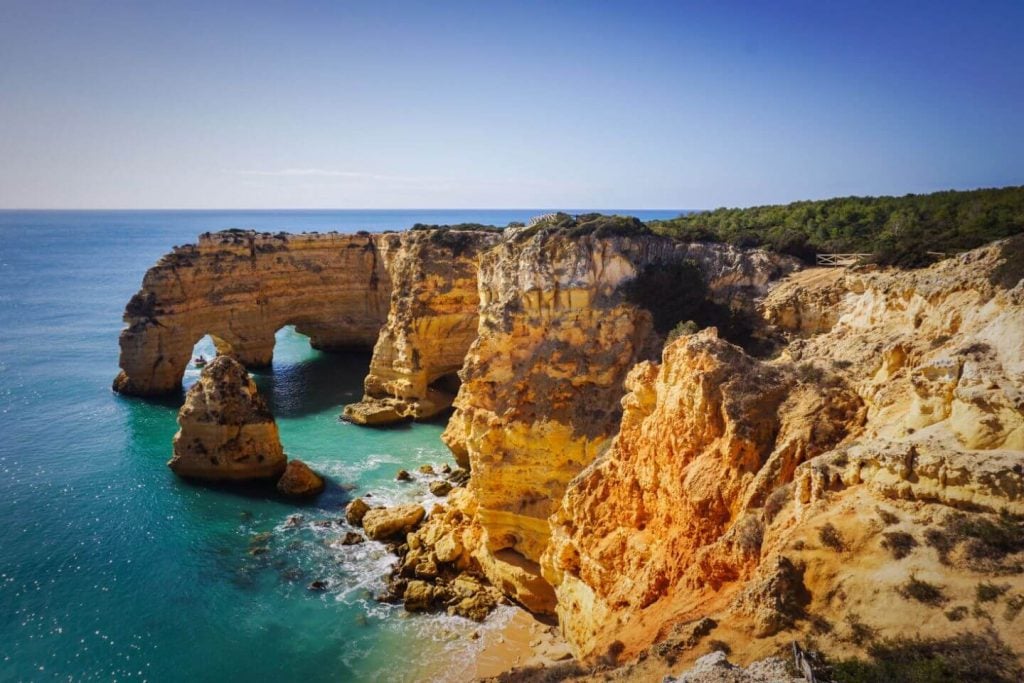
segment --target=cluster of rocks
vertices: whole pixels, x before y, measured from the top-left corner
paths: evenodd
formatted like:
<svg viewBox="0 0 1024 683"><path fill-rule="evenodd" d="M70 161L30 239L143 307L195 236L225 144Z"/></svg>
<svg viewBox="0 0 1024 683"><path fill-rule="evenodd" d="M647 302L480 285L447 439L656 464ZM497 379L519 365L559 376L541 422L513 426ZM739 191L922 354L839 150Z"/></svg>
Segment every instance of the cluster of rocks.
<svg viewBox="0 0 1024 683"><path fill-rule="evenodd" d="M465 486L470 478L470 472L463 468L452 468L446 463L436 471L431 464L422 465L418 469L419 474L426 476L443 475L443 478L430 481L427 487L432 494L439 497L446 497L456 486ZM412 474L407 470L399 469L396 474L396 480L402 482L410 482L414 479Z"/></svg>
<svg viewBox="0 0 1024 683"><path fill-rule="evenodd" d="M228 355L219 355L204 368L199 379L190 389L178 415L179 430L173 438L173 456L167 465L177 474L187 478L214 482L233 481L276 480L277 490L284 495L295 497L317 496L325 487L324 480L299 459L288 461L282 447L276 422L248 372L238 361Z"/></svg>
<svg viewBox="0 0 1024 683"><path fill-rule="evenodd" d="M368 538L387 543L400 559L388 581L385 592L378 597L379 601L402 605L411 612L443 611L482 622L499 604L506 602L503 594L486 581L478 564L462 541L462 529L470 520L456 509L435 504L428 519L423 506L413 504L390 507L371 507L363 498L357 498L346 507L346 519L353 526L362 526Z"/></svg>

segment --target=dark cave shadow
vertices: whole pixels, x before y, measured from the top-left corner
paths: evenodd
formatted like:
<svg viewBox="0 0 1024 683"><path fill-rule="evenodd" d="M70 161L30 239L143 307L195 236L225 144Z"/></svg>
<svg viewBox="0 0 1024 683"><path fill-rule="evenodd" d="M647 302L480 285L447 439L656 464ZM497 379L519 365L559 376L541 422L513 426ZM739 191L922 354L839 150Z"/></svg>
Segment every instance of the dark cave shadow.
<svg viewBox="0 0 1024 683"><path fill-rule="evenodd" d="M369 370L371 353L363 351L325 352L317 351L312 357L296 362L278 362L269 367L250 371L261 393L275 418L298 418L336 407L340 413L342 405L360 400L363 392L363 381Z"/></svg>

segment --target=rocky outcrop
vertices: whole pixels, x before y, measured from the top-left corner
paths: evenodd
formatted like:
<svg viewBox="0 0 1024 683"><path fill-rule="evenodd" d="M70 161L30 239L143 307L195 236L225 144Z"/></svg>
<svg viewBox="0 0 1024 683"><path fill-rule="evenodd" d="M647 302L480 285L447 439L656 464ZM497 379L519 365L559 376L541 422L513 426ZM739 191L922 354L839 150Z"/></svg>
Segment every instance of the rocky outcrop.
<svg viewBox="0 0 1024 683"><path fill-rule="evenodd" d="M445 611L449 614L481 621L500 604L505 602L502 593L483 578L480 566L468 549L477 542L480 530L466 510L473 503L464 488L453 490L448 507L435 506L428 520L420 527L406 536L405 543L397 548L400 560L388 585L388 593L382 598L391 602L402 602L408 611Z"/></svg>
<svg viewBox="0 0 1024 683"><path fill-rule="evenodd" d="M120 338L122 370L113 384L116 391L134 395L153 395L177 390L196 341L209 333L221 353L228 353L250 368L271 363L276 331L286 325L294 325L299 332L308 335L314 348L372 348L388 312L391 283L386 263L392 250L401 247L398 235L284 234L257 233L252 231L227 231L201 235L197 244L177 247L146 273L141 290L128 302L124 318L127 325Z"/></svg>
<svg viewBox="0 0 1024 683"><path fill-rule="evenodd" d="M291 324L317 348L328 350L358 348L374 350L364 401L345 410L347 419L365 424L384 424L411 418L427 418L449 407L458 385L454 375L476 333L478 301L475 263L480 252L501 238L495 231L440 228L381 234L274 234L235 230L201 235L198 244L177 247L146 273L142 287L127 305L124 318L127 325L121 335L121 369L113 389L129 395L154 395L177 390L196 341L211 334L219 353L231 354L249 368L271 364L276 330Z"/></svg>
<svg viewBox="0 0 1024 683"><path fill-rule="evenodd" d="M520 229L480 257L480 309L479 333L466 358L455 412L443 437L462 466L472 468L469 490L478 503L476 518L483 530L482 545L474 550L488 578L535 612L554 610L554 594L540 575L539 562L549 537L548 519L570 480L588 465L618 430L623 378L638 361L652 356L660 343L648 312L627 301L621 288L648 264L695 260L709 280L712 292L721 297L743 290L756 291L789 266L785 259L775 260L760 252L744 252L720 245L684 244L653 236L625 237L565 236Z"/></svg>
<svg viewBox="0 0 1024 683"><path fill-rule="evenodd" d="M754 360L710 330L678 340L665 349L661 363L642 362L629 375L620 432L607 452L572 482L553 521L552 545L544 559L546 577L557 587L559 616L566 636L585 655L603 650L613 639L638 648L655 634L633 631L634 642L624 639L618 625L660 612L659 626L721 591L723 585L747 578L758 562L760 521L746 518L748 509L761 506L770 491L790 480L798 464L828 450L858 427L864 410L856 394L840 386L827 389L801 382L793 371Z"/></svg>
<svg viewBox="0 0 1024 683"><path fill-rule="evenodd" d="M390 276L395 285L386 322L377 339L368 375L365 381L365 396L361 402L345 406L344 417L353 422L369 425L387 424L406 419L427 419L449 408L458 388L457 372L462 366L466 353L477 334L479 299L477 284L479 255L502 239L500 233L479 230L436 229L411 231L403 235L402 246L387 263Z"/></svg>
<svg viewBox="0 0 1024 683"><path fill-rule="evenodd" d="M403 535L414 529L423 519L425 515L425 510L421 505L411 504L388 508L384 507L370 509L364 513L361 522L368 537L374 540L386 540Z"/></svg>
<svg viewBox="0 0 1024 683"><path fill-rule="evenodd" d="M1024 566L1024 484L1024 453L1019 438L1024 412L1024 284L1006 286L993 277L1008 255L999 243L918 271L804 271L783 282L763 302L764 317L792 340L773 361L759 361L705 331L666 346L660 363L640 363L629 375L620 430L608 450L570 483L551 522L552 540L542 560L545 575L556 588L561 628L580 656L598 657L614 644L626 655L637 654L682 623L712 616L746 662L808 632L832 650L854 655L873 638L917 633L934 638L950 637L964 628L989 629L1020 654L1024 641L1014 623L1024 597L1011 599L1003 619L993 619L977 604L981 581L1000 585L990 595L1024 595L1024 581L1009 568ZM974 606L936 615L937 604Z"/></svg>
<svg viewBox="0 0 1024 683"><path fill-rule="evenodd" d="M213 481L231 481L276 478L285 471L286 461L274 419L244 367L230 357L220 355L205 367L199 379L188 391L185 402L178 414L179 430L173 438L173 457L167 464L177 474L185 477Z"/></svg>
<svg viewBox="0 0 1024 683"><path fill-rule="evenodd" d="M284 472L276 484L279 492L287 496L300 498L316 496L324 490L325 484L324 479L301 461L294 459L288 462Z"/></svg>

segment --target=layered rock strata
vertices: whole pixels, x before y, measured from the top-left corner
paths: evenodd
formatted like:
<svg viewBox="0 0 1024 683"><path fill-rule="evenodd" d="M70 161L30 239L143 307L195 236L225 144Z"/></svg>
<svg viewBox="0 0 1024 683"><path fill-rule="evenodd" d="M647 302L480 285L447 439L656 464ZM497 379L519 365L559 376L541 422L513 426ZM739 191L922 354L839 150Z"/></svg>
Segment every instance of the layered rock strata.
<svg viewBox="0 0 1024 683"><path fill-rule="evenodd" d="M285 471L286 461L275 421L244 367L232 358L221 355L206 366L199 379L188 391L185 402L178 414L179 430L173 438L173 457L167 464L177 475L210 481L232 481L276 478Z"/></svg>
<svg viewBox="0 0 1024 683"><path fill-rule="evenodd" d="M121 335L121 369L113 388L124 394L153 395L177 390L196 341L209 333L219 352L232 355L249 368L271 363L276 331L289 324L308 336L314 349L370 349L374 351L362 401L346 408L345 418L363 424L386 424L403 420L428 418L450 407L458 386L456 374L476 333L479 301L476 280L477 256L501 238L495 230L426 229L384 234L274 234L237 230L201 235L197 245L177 247L146 273L141 290L128 302L124 318L127 326Z"/></svg>
<svg viewBox="0 0 1024 683"><path fill-rule="evenodd" d="M627 301L622 287L648 265L693 260L705 274L712 292L719 297L762 289L771 278L792 267L785 259L774 259L761 252L744 252L720 245L684 244L653 236L621 237L568 236L512 230L502 242L480 257L480 316L478 333L460 374L463 384L455 403L456 410L443 437L461 465L473 471L469 489L478 504L475 518L484 533L475 554L489 579L531 610L543 612L555 609L554 594L541 576L538 563L549 539L548 519L570 480L592 461L618 429L623 378L638 361L652 356L660 343L648 312Z"/></svg>
<svg viewBox="0 0 1024 683"><path fill-rule="evenodd" d="M920 271L805 271L780 284L764 301L765 317L794 339L775 361L757 361L706 331L669 344L659 363L640 363L629 375L621 428L609 450L571 482L551 522L553 538L541 562L556 590L561 628L580 656L593 657L612 649L629 656L664 638L677 625L713 616L724 638L747 662L809 632L839 654L858 654L871 638L919 633L932 638L951 637L965 628L989 630L1020 655L1024 639L1015 623L1024 601L1024 517L1024 447L1019 440L1024 418L1024 284L999 284L997 274L1012 254L1004 243L977 250Z"/></svg>
<svg viewBox="0 0 1024 683"><path fill-rule="evenodd" d="M372 348L388 313L391 284L386 262L392 249L399 247L400 240L390 235L291 234L227 231L200 235L198 244L177 247L146 273L140 291L128 302L124 318L127 325L120 337L121 371L114 383L115 391L135 395L154 395L177 390L195 344L205 335L212 335L219 353L229 353L250 368L271 363L276 331L287 324L309 336L312 346L323 349Z"/></svg>
<svg viewBox="0 0 1024 683"><path fill-rule="evenodd" d="M477 284L478 259L481 253L498 242L502 235L497 232L444 229L411 231L403 235L401 248L393 251L388 266L391 281L395 283L386 322L377 339L368 375L365 381L365 396L361 402L345 406L345 419L362 424L386 424L405 419L427 419L449 408L458 389L457 373L477 333L479 298Z"/></svg>

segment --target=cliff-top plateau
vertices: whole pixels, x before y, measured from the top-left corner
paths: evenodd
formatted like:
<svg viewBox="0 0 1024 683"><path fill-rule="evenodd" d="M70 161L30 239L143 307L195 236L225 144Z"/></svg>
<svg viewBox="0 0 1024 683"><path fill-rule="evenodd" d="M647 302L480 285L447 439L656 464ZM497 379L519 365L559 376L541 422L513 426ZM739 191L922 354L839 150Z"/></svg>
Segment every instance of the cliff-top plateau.
<svg viewBox="0 0 1024 683"><path fill-rule="evenodd" d="M237 363L219 362L190 393L181 430L224 441L227 417L203 419L215 403L259 413L244 429L267 433L269 451L247 441L236 457L267 459L267 475L281 475L285 463L272 418L253 392L243 369L272 363L275 331L291 324L321 350L372 349L362 400L344 407L344 419L367 427L450 416L442 438L467 476L444 486L445 504L370 538L390 537L406 559L390 598L436 606L442 593L458 614L481 618L502 599L556 624L574 659L509 670L500 680L659 680L683 674L710 651L724 652L716 660L685 680L764 680L758 669L799 642L821 677L875 671L887 659L941 667L968 651L979 680L1019 680L1024 653L1024 336L1024 240L1008 238L910 270L870 265L820 269L771 251L712 242L690 242L592 218L561 219L501 230L440 227L379 234L206 233L193 245L178 247L150 269L126 309L117 392L144 397L178 390L195 343L206 334ZM231 478L223 463L204 460L179 436L174 449L180 463ZM391 512L366 507L351 525L376 527Z"/></svg>

